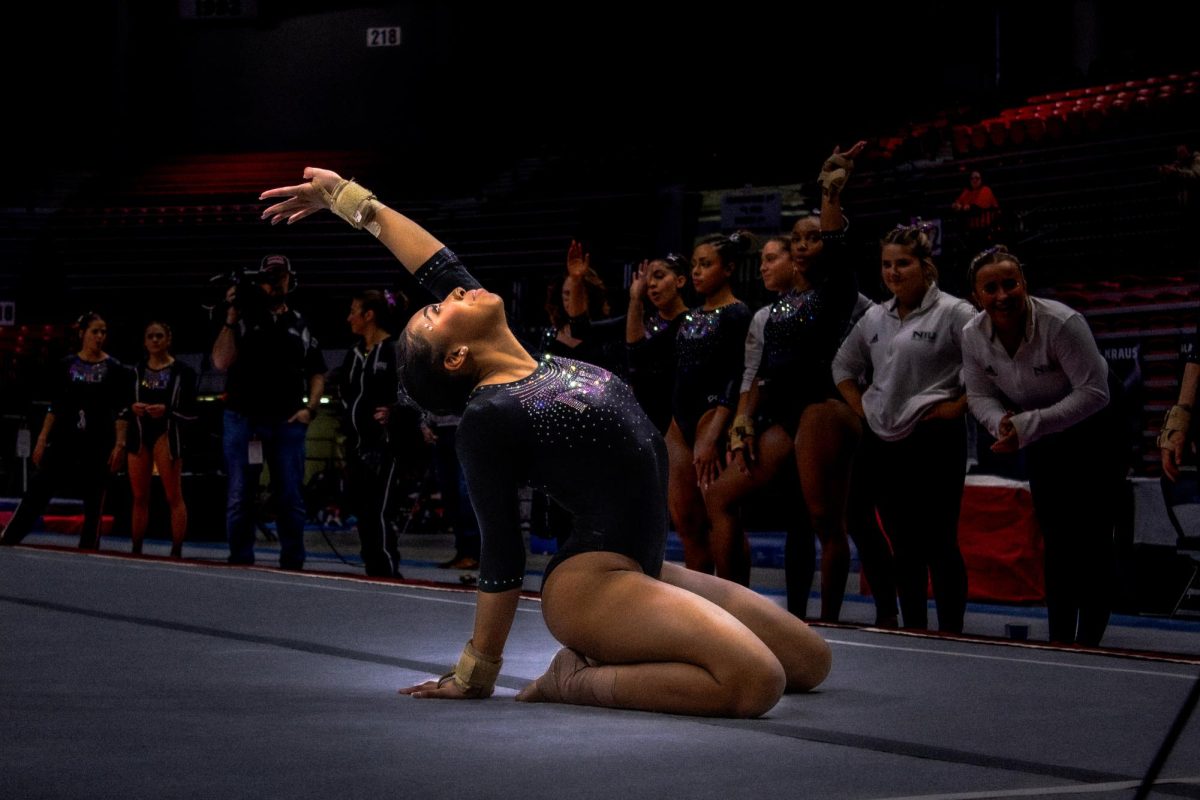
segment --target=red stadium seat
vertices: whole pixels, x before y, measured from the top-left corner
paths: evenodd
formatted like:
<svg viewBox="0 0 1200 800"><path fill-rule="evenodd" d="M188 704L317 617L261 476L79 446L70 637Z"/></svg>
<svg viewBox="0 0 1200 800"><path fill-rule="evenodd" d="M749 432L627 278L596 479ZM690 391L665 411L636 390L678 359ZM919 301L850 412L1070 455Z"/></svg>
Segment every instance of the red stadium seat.
<svg viewBox="0 0 1200 800"><path fill-rule="evenodd" d="M988 134L989 139L993 147L1002 148L1008 145L1009 141L1009 124L1008 120L1001 118L992 118L994 119L985 120L983 124Z"/></svg>
<svg viewBox="0 0 1200 800"><path fill-rule="evenodd" d="M1018 119L1022 123L1028 139L1033 142L1040 142L1045 138L1046 130L1045 120L1037 115L1029 115Z"/></svg>
<svg viewBox="0 0 1200 800"><path fill-rule="evenodd" d="M951 143L956 154L963 155L969 153L971 148L970 135L970 127L962 125L954 125L951 130Z"/></svg>
<svg viewBox="0 0 1200 800"><path fill-rule="evenodd" d="M984 125L980 124L970 127L970 137L971 147L977 151L982 151L986 149L989 142L988 131Z"/></svg>
<svg viewBox="0 0 1200 800"><path fill-rule="evenodd" d="M1025 122L1023 118L1014 118L1009 121L1008 134L1009 141L1014 145L1019 147L1025 143L1028 137Z"/></svg>
<svg viewBox="0 0 1200 800"><path fill-rule="evenodd" d="M1044 120L1046 133L1048 138L1056 140L1062 138L1065 132L1065 119L1059 112L1055 111L1042 115L1038 116Z"/></svg>

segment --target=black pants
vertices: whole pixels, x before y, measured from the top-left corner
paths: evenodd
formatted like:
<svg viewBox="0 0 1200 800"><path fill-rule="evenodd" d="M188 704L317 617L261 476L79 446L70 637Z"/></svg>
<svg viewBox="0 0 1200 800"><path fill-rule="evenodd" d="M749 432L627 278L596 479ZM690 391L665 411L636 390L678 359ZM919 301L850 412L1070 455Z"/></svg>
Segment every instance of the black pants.
<svg viewBox="0 0 1200 800"><path fill-rule="evenodd" d="M1045 586L1050 641L1098 646L1109 621L1115 584L1114 531L1117 505L1122 494L1125 466L1121 458L1119 433L1113 414L1107 409L1067 430L1041 439L1026 448L1026 461L1035 515L1044 540Z"/></svg>
<svg viewBox="0 0 1200 800"><path fill-rule="evenodd" d="M874 452L875 467L873 493L883 526L892 543L903 626L922 629L928 626L927 587L931 578L941 631L962 632L967 593L967 571L956 539L966 470L966 429L964 419L922 421L908 437L892 442L878 440Z"/></svg>
<svg viewBox="0 0 1200 800"><path fill-rule="evenodd" d="M855 457L847 504L847 528L858 552L861 568L870 587L876 611L876 623L893 624L898 614L895 560L890 545L879 526L874 495L877 467L875 455L880 440L864 424Z"/></svg>
<svg viewBox="0 0 1200 800"><path fill-rule="evenodd" d="M2 543L6 545L17 545L32 529L38 517L42 514L56 490L60 491L77 481L84 508L84 519L79 545L80 549L99 549L102 508L111 477L108 467L108 460L113 448L113 440L103 437L73 437L48 444L40 466L31 479L28 489L3 534Z"/></svg>
<svg viewBox="0 0 1200 800"><path fill-rule="evenodd" d="M399 569L400 559L396 531L390 520L399 493L396 483L396 460L390 453L369 451L363 454L353 454L347 461L348 493L357 521L362 556L367 576L396 577L400 575Z"/></svg>

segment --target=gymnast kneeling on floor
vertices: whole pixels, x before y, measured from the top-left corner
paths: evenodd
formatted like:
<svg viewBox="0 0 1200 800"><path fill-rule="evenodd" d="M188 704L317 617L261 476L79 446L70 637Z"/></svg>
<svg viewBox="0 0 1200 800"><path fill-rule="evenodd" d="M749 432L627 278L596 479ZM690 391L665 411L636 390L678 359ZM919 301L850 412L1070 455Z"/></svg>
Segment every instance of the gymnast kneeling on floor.
<svg viewBox="0 0 1200 800"><path fill-rule="evenodd" d="M264 220L293 223L324 208L376 236L440 301L416 312L400 336L404 385L414 400L430 410L461 410L457 447L481 526L482 546L478 599L473 633L452 673L400 691L421 698L480 698L492 695L524 579L525 551L519 523L518 490L523 484L545 490L574 516L572 535L547 566L542 591L542 613L550 631L563 645L544 674L517 694L517 700L557 702L713 716L756 717L771 709L785 691L810 691L827 676L832 661L828 645L803 622L747 588L663 561L668 523L666 497L668 467L664 441L624 383L601 368L562 358L533 359L507 326L502 298L481 288L450 250L416 223L379 202L369 191L329 170L306 167L303 183L267 190L261 198L278 200L263 212Z"/></svg>

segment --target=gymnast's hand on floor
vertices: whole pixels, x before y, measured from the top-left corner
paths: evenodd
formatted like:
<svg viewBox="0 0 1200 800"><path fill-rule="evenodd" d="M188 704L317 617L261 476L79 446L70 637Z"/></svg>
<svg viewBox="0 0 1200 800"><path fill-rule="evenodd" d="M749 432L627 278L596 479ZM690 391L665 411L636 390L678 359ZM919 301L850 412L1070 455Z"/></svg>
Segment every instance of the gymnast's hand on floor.
<svg viewBox="0 0 1200 800"><path fill-rule="evenodd" d="M432 679L420 684L402 688L398 690L399 694L411 696L417 698L453 699L477 699L489 697L494 690L473 689L465 691L458 686L451 676L447 676L441 679Z"/></svg>
<svg viewBox="0 0 1200 800"><path fill-rule="evenodd" d="M306 167L303 174L307 182L297 185L274 188L263 192L258 199L287 198L263 211L261 218L269 221L273 225L283 221L291 224L320 210L330 208L328 199L343 179L335 172L320 168Z"/></svg>

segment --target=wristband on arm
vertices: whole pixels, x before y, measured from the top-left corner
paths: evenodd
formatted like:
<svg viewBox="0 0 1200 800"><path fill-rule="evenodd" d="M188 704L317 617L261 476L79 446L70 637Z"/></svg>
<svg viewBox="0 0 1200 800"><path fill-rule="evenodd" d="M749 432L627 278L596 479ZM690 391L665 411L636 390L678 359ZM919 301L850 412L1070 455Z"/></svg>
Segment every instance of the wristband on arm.
<svg viewBox="0 0 1200 800"><path fill-rule="evenodd" d="M381 206L374 193L352 180L342 180L331 193L318 187L333 213L348 222L356 229L366 228L372 235L378 237L381 227L374 217Z"/></svg>
<svg viewBox="0 0 1200 800"><path fill-rule="evenodd" d="M853 169L853 161L839 154L830 156L823 164L817 181L826 197L835 197L840 193Z"/></svg>
<svg viewBox="0 0 1200 800"><path fill-rule="evenodd" d="M735 452L744 448L747 445L745 440L755 435L755 429L753 420L748 415L738 415L735 418L728 432L728 448L731 452Z"/></svg>
<svg viewBox="0 0 1200 800"><path fill-rule="evenodd" d="M473 640L469 640L465 646L453 671L442 676L438 681L439 688L451 679L459 689L471 696L488 696L494 688L503 662L502 658L492 658L480 652L473 647Z"/></svg>
<svg viewBox="0 0 1200 800"><path fill-rule="evenodd" d="M1167 413L1162 424L1157 441L1157 446L1161 449L1174 449L1174 444L1171 440L1176 433L1185 438L1190 426L1191 416L1190 409L1181 405L1174 405Z"/></svg>

